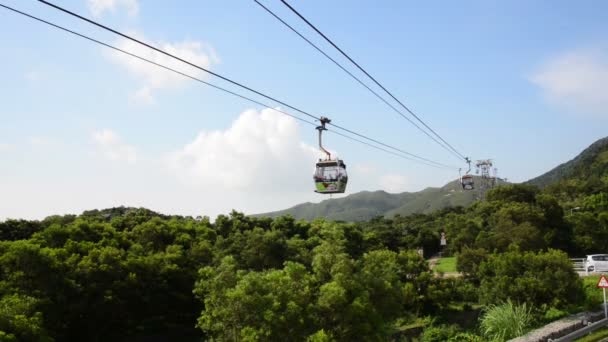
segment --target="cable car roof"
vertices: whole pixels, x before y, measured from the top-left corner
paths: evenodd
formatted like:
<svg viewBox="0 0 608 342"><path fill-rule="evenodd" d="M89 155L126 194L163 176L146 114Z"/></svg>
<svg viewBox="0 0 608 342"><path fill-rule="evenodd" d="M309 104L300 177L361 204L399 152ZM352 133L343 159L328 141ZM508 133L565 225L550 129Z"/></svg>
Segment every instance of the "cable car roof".
<svg viewBox="0 0 608 342"><path fill-rule="evenodd" d="M318 167L334 167L338 166L344 168L346 168L346 166L342 160L321 160L315 165Z"/></svg>

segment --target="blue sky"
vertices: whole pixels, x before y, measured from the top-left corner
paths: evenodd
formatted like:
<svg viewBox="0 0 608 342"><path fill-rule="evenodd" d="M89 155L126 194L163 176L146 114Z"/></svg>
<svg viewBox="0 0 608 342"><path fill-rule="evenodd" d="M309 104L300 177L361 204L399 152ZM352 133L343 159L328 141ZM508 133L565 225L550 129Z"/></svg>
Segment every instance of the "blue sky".
<svg viewBox="0 0 608 342"><path fill-rule="evenodd" d="M55 213L78 213L86 209L121 205L144 206L167 213L216 216L233 208L249 213L281 209L305 201L317 202L325 198L313 193L311 174L315 158L316 131L277 113L113 53L109 50L1 9L0 14L0 58L3 82L0 112L0 217L40 218ZM532 178L569 159L608 131L608 104L608 3L601 1L470 1L452 2L374 1L310 1L291 3L336 42L457 149L473 159L494 158L500 176L519 182ZM167 2L132 0L69 0L55 3L137 36L312 113L329 117L336 123L432 160L461 166L456 160L275 20L252 1L191 1ZM441 186L459 175L453 170L439 170L392 156L329 134L325 143L348 163L350 177L349 192L383 189L390 192L415 191L431 186ZM1 0L6 4L222 85L226 84L32 1ZM262 2L354 72L352 67L277 0Z"/></svg>

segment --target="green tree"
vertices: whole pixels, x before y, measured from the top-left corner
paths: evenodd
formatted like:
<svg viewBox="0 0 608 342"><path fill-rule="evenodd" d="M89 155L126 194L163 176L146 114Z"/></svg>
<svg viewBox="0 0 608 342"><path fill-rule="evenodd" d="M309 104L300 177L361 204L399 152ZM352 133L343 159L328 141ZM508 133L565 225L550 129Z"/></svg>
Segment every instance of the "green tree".
<svg viewBox="0 0 608 342"><path fill-rule="evenodd" d="M195 293L206 303L197 325L210 336L223 340L259 341L264 340L303 340L313 332L308 314L312 300L311 286L312 277L302 265L288 262L282 270L272 270L261 272L236 271L236 262L228 256L217 269L208 267L201 270L200 278L195 287Z"/></svg>
<svg viewBox="0 0 608 342"><path fill-rule="evenodd" d="M32 297L16 294L2 296L0 300L0 341L37 341L35 342L54 341L49 336L43 324L43 316L41 312L37 310L38 300Z"/></svg>
<svg viewBox="0 0 608 342"><path fill-rule="evenodd" d="M562 308L581 301L583 297L581 280L573 268L565 252L550 250L546 252L521 252L515 249L501 254L493 254L479 266L477 276L480 280L480 297L483 303L490 304L496 304L511 299L539 307L544 304L558 308Z"/></svg>

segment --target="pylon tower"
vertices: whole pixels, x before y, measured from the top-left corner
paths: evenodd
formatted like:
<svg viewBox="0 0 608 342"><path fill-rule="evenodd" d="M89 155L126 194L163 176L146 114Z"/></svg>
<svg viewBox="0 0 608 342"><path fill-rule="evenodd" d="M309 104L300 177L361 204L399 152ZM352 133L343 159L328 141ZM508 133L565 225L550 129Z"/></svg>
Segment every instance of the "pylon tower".
<svg viewBox="0 0 608 342"><path fill-rule="evenodd" d="M476 173L480 175L481 180L479 185L480 199L481 200L485 199L486 192L495 186L497 182L497 168L493 168L493 163L491 159L484 160L477 160L475 166L476 164Z"/></svg>

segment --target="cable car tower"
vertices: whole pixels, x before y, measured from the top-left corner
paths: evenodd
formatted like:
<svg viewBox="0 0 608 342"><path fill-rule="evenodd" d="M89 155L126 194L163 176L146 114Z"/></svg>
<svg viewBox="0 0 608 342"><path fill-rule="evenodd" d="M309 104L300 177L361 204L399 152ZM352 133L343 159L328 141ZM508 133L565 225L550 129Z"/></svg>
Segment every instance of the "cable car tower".
<svg viewBox="0 0 608 342"><path fill-rule="evenodd" d="M493 163L491 159L484 160L476 160L476 173L480 174L481 178L479 187L480 191L480 199L483 200L487 191L492 188L496 185L497 175L497 168L493 168Z"/></svg>

